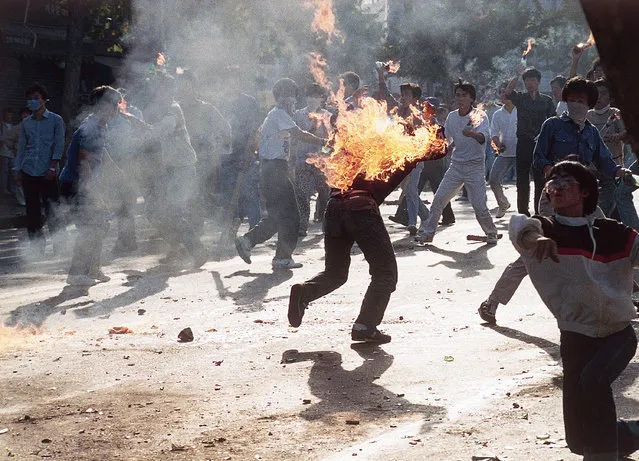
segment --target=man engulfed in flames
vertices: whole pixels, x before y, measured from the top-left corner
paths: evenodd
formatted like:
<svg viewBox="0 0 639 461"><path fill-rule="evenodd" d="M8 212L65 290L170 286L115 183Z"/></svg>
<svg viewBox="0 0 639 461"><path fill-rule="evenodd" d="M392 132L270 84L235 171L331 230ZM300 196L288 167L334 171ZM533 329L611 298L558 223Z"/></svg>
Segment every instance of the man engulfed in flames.
<svg viewBox="0 0 639 461"><path fill-rule="evenodd" d="M413 107L411 116L403 119L395 115L388 116L386 103L364 97L358 110L346 110L346 106L342 101L336 123L336 131L331 140L333 151L329 157L317 157L308 161L318 166L325 174L328 184L333 188L324 219L325 270L305 283L292 285L287 318L293 327L299 326L308 303L333 291L347 281L350 263L350 251L354 243L358 244L369 264L369 270L372 278L351 333L352 340L386 344L392 338L376 329L382 320L391 295L397 284L397 266L393 248L378 208L383 201L414 168L418 162L443 157L446 152L446 144L430 121L432 113Z"/></svg>

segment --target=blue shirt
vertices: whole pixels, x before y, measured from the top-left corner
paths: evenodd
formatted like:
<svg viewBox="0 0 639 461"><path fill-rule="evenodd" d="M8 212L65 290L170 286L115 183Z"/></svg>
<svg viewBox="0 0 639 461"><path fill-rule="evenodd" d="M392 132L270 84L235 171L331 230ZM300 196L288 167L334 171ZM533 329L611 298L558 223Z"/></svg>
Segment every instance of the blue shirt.
<svg viewBox="0 0 639 461"><path fill-rule="evenodd" d="M583 130L564 113L560 116L551 117L543 123L534 151L534 167L541 172L545 166L551 166L571 155L575 154L579 157L578 161L587 166L593 163L599 172L614 178L618 167L612 159L612 155L601 138L598 131L590 122L586 121Z"/></svg>
<svg viewBox="0 0 639 461"><path fill-rule="evenodd" d="M74 133L67 151L67 156L66 163L60 176L60 180L72 182L80 179L79 173L80 169L80 151L84 150L90 153L86 159L89 164L92 174L97 173L102 162L102 156L105 145L105 141L104 134L105 128L99 124L97 118L93 115L89 115Z"/></svg>
<svg viewBox="0 0 639 461"><path fill-rule="evenodd" d="M44 176L50 166L51 160L60 160L63 155L65 130L63 119L58 114L45 110L41 119L37 120L32 116L27 117L22 123L18 146L18 152L15 161L14 170L23 172L31 176Z"/></svg>

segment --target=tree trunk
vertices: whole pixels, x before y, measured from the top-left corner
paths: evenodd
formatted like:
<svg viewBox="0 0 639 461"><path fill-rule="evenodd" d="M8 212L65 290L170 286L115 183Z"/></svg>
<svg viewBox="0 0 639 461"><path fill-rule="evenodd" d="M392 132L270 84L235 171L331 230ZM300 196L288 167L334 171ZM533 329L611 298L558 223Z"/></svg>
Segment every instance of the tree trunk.
<svg viewBox="0 0 639 461"><path fill-rule="evenodd" d="M69 123L76 114L81 76L81 69L83 57L83 41L85 33L85 26L88 16L88 9L84 0L68 0L69 23L67 29L67 51L65 63L64 84L62 106L62 116L67 124Z"/></svg>
<svg viewBox="0 0 639 461"><path fill-rule="evenodd" d="M636 110L639 105L639 87L636 82L639 71L638 47L639 43L639 28L636 21L639 16L639 2L635 0L580 0L594 37L607 78L613 83L615 103L621 110L625 124L629 133L634 139L633 145L635 152L639 152L639 114Z"/></svg>

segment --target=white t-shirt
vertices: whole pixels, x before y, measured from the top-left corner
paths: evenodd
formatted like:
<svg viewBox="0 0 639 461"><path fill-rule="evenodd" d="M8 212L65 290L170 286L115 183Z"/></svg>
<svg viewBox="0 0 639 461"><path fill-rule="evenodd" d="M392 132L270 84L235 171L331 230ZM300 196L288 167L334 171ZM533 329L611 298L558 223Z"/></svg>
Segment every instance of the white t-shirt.
<svg viewBox="0 0 639 461"><path fill-rule="evenodd" d="M516 157L517 134L517 109L515 106L512 111L508 112L504 107L500 107L493 115L492 121L490 129L492 137L499 137L501 143L506 147L505 151L499 154L500 156L507 157Z"/></svg>
<svg viewBox="0 0 639 461"><path fill-rule="evenodd" d="M290 135L287 131L297 126L290 115L283 109L275 106L267 115L260 129L261 132L258 151L260 159L269 160L279 159L288 160L290 151Z"/></svg>
<svg viewBox="0 0 639 461"><path fill-rule="evenodd" d="M461 163L480 162L483 164L485 157L486 142L490 142L490 132L487 114L481 110L474 108L465 116L459 116L459 109L449 113L445 122L445 134L447 139L453 146L451 157L451 162ZM482 133L485 138L485 143L481 144L473 138L464 135L463 130L470 128L477 133ZM471 127L470 120L471 115L478 118L479 122L476 127Z"/></svg>

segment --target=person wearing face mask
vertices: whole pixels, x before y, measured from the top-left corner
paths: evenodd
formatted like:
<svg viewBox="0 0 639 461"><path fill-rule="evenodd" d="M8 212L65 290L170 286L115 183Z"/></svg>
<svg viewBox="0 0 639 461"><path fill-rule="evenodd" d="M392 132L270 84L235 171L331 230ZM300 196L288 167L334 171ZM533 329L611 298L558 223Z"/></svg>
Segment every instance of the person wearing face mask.
<svg viewBox="0 0 639 461"><path fill-rule="evenodd" d="M624 165L624 157L623 152L626 135L626 131L620 114L620 110L611 106L611 96L609 83L605 79L601 79L594 82L598 92L598 98L594 108L590 109L587 115L587 120L597 128L601 137L611 153L613 159L617 165ZM599 206L607 217L611 217L616 207L615 195L616 185L614 179L604 176L599 176L600 193Z"/></svg>
<svg viewBox="0 0 639 461"><path fill-rule="evenodd" d="M107 211L100 179L105 149L105 135L108 123L118 115L118 104L123 98L122 94L108 86L100 86L92 90L90 97L93 107L93 111L74 133L67 151L66 163L60 175L62 195L73 205L74 218L78 232L75 244L67 284L74 286L90 286L100 282L106 282L111 279L100 270L100 257L103 241L108 229Z"/></svg>
<svg viewBox="0 0 639 461"><path fill-rule="evenodd" d="M309 144L322 145L327 140L301 129L292 118L298 93L298 87L294 79L284 78L275 82L272 92L277 104L267 115L259 130L259 141L258 152L260 164L260 190L263 194L268 214L259 223L246 233L235 240L235 246L240 257L247 263L251 264L251 251L254 246L267 240L277 233L278 238L275 256L272 261L272 269L289 269L298 268L303 265L292 260L292 254L297 244L300 226L300 215L293 185L289 172L289 160L291 140L301 141Z"/></svg>
<svg viewBox="0 0 639 461"><path fill-rule="evenodd" d="M611 154L601 138L597 129L585 119L589 109L595 105L598 95L595 85L581 77L574 77L565 84L561 97L567 102L568 111L559 116L552 117L544 122L535 149L534 167L545 176L549 174L554 164L567 158L576 161L601 174L613 178L630 174L630 171L615 164ZM487 299L481 303L478 313L483 320L490 324L496 324L495 314L499 305L508 303L527 274L523 259L519 258L507 266ZM551 216L554 212L547 195L541 195L538 207L540 215ZM597 212L603 217L601 210L597 207Z"/></svg>
<svg viewBox="0 0 639 461"><path fill-rule="evenodd" d="M43 255L45 247L45 241L43 232L42 209L43 205L50 235L61 229L53 205L59 203L59 191L56 179L60 162L64 149L65 126L62 117L50 111L45 107L49 97L46 88L38 83L34 83L24 92L27 99L27 106L31 112L31 116L22 121L17 153L13 168L16 173L16 184L23 187L26 205L27 227L29 238L39 252Z"/></svg>
<svg viewBox="0 0 639 461"><path fill-rule="evenodd" d="M306 162L310 154L317 154L320 149L317 145L300 142L295 145L295 187L300 214L300 221L299 236L306 236L310 217L310 198L317 189L318 196L315 208L315 221L319 222L322 220L330 192L330 189L323 174L317 167ZM330 122L332 114L322 107L327 97L327 91L317 83L309 86L306 91L307 106L295 112L293 119L300 128L322 138L327 138L332 128Z"/></svg>

